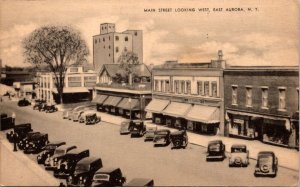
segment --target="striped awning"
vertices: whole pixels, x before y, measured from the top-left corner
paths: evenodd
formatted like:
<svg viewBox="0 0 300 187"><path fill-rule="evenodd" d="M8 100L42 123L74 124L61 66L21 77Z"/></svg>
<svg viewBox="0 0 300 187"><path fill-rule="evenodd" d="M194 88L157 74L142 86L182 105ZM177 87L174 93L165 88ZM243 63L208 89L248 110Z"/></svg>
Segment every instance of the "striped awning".
<svg viewBox="0 0 300 187"><path fill-rule="evenodd" d="M135 99L123 98L121 102L119 103L117 107L122 108L120 109L131 110L140 110L140 103L138 99Z"/></svg>
<svg viewBox="0 0 300 187"><path fill-rule="evenodd" d="M103 105L113 106L117 106L121 100L123 98L114 96L110 96L104 101Z"/></svg>
<svg viewBox="0 0 300 187"><path fill-rule="evenodd" d="M215 107L199 105L194 105L191 109L186 115L186 119L193 121L200 122L208 124L219 123L220 121L220 113L219 108Z"/></svg>
<svg viewBox="0 0 300 187"><path fill-rule="evenodd" d="M167 109L163 110L163 114L166 115L172 116L175 117L180 117L185 118L185 116L189 110L190 110L192 106L191 104L175 102L171 102L166 108Z"/></svg>
<svg viewBox="0 0 300 187"><path fill-rule="evenodd" d="M145 111L155 113L160 113L169 105L170 101L168 100L156 99L152 99L152 101L146 106Z"/></svg>
<svg viewBox="0 0 300 187"><path fill-rule="evenodd" d="M97 95L92 101L92 103L101 104L105 103L103 102L109 97L106 95Z"/></svg>

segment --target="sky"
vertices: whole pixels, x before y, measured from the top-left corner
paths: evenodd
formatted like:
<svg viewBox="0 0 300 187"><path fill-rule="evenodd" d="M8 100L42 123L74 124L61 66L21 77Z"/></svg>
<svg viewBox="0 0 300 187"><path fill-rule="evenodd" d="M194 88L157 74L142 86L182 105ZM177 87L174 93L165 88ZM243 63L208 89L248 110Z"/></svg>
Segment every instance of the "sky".
<svg viewBox="0 0 300 187"><path fill-rule="evenodd" d="M90 53L87 59L92 64L93 46L92 36L100 34L100 23L115 23L117 32L128 30L143 30L143 48L144 56L143 63L148 64L161 64L168 60L177 60L181 62L206 62L217 58L217 51L222 49L227 64L246 66L252 65L267 66L291 66L298 65L299 59L299 12L297 0L210 0L187 0L183 1L175 0L154 0L150 1L142 0L138 1L134 0L121 1L121 0L102 1L90 0L85 1L69 0L0 0L0 56L3 65L18 66L29 66L24 62L23 51L21 41L34 30L46 25L66 25L71 26L80 31L89 48ZM226 11L226 8L243 8L245 11ZM172 8L172 12L159 12L159 8ZM179 11L183 8L194 8L195 11ZM145 12L145 9L155 9L155 12ZM209 8L210 11L201 11L197 9ZM222 11L213 11L213 8L222 8Z"/></svg>

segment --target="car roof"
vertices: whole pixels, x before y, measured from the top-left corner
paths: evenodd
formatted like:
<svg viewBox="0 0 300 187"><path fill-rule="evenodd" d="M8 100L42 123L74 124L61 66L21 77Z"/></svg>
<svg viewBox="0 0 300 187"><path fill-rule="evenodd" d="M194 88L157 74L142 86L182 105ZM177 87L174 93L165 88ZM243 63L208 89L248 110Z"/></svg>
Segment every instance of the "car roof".
<svg viewBox="0 0 300 187"><path fill-rule="evenodd" d="M208 144L211 144L222 143L222 140L211 140L213 141L209 141Z"/></svg>
<svg viewBox="0 0 300 187"><path fill-rule="evenodd" d="M147 178L135 178L133 179L129 182L126 184L124 185L127 186L140 186L145 185L152 181L153 181L153 179Z"/></svg>
<svg viewBox="0 0 300 187"><path fill-rule="evenodd" d="M46 145L53 145L62 144L66 144L66 142L62 141L52 141L48 144Z"/></svg>
<svg viewBox="0 0 300 187"><path fill-rule="evenodd" d="M274 157L275 153L271 151L262 151L257 154L259 155L273 155Z"/></svg>
<svg viewBox="0 0 300 187"><path fill-rule="evenodd" d="M96 174L111 173L117 170L120 170L120 168L114 167L102 167L104 168L99 168L101 169L97 170L95 174Z"/></svg>
<svg viewBox="0 0 300 187"><path fill-rule="evenodd" d="M89 149L74 149L70 150L67 154L69 155L70 154L78 154L85 151L89 151Z"/></svg>
<svg viewBox="0 0 300 187"><path fill-rule="evenodd" d="M78 164L82 164L87 165L95 161L100 160L101 162L101 158L93 157L87 157L83 159L78 162Z"/></svg>
<svg viewBox="0 0 300 187"><path fill-rule="evenodd" d="M247 146L243 144L234 144L230 147L233 148L247 148Z"/></svg>

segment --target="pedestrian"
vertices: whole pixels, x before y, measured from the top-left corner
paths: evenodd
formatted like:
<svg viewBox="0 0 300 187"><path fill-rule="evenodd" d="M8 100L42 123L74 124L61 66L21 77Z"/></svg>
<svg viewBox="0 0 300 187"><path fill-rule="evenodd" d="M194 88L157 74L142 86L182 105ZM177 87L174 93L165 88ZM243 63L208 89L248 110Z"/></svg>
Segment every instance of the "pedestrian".
<svg viewBox="0 0 300 187"><path fill-rule="evenodd" d="M16 115L13 111L12 114L12 121L14 125L15 123L15 121Z"/></svg>
<svg viewBox="0 0 300 187"><path fill-rule="evenodd" d="M17 133L14 133L13 136L14 147L13 151L16 152L17 151L17 147L18 135Z"/></svg>

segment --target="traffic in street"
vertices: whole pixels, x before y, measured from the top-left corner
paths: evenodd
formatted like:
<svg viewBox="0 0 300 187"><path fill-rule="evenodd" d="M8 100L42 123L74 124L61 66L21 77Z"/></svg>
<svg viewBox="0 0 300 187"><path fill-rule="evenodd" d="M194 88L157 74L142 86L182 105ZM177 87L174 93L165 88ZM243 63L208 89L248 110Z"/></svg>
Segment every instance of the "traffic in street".
<svg viewBox="0 0 300 187"><path fill-rule="evenodd" d="M16 102L1 102L1 112L8 113L16 113L16 124L25 123L31 123L32 129L39 132L48 134L50 142L57 141L65 141L68 146L76 145L78 150L89 149L90 153L90 157L100 157L104 167L115 167L120 168L127 182L134 178L150 178L154 180L155 186L162 186L166 185L173 186L206 186L211 185L218 186L222 185L231 186L270 186L274 185L279 186L292 186L297 185L298 179L298 172L287 168L279 167L277 176L273 178L269 177L255 177L254 174L256 160L250 160L250 164L246 167L229 167L229 161L228 157L221 161L216 161L206 162L207 148L190 144L184 149L171 149L171 146L165 146L154 147L151 141L144 142L144 137L131 138L131 135L120 135L120 124L114 124L102 121L93 125L88 125L63 118L63 114L59 111L52 113L39 112L38 110L33 110L32 106L18 107ZM36 154L29 154L30 158L36 160Z"/></svg>

